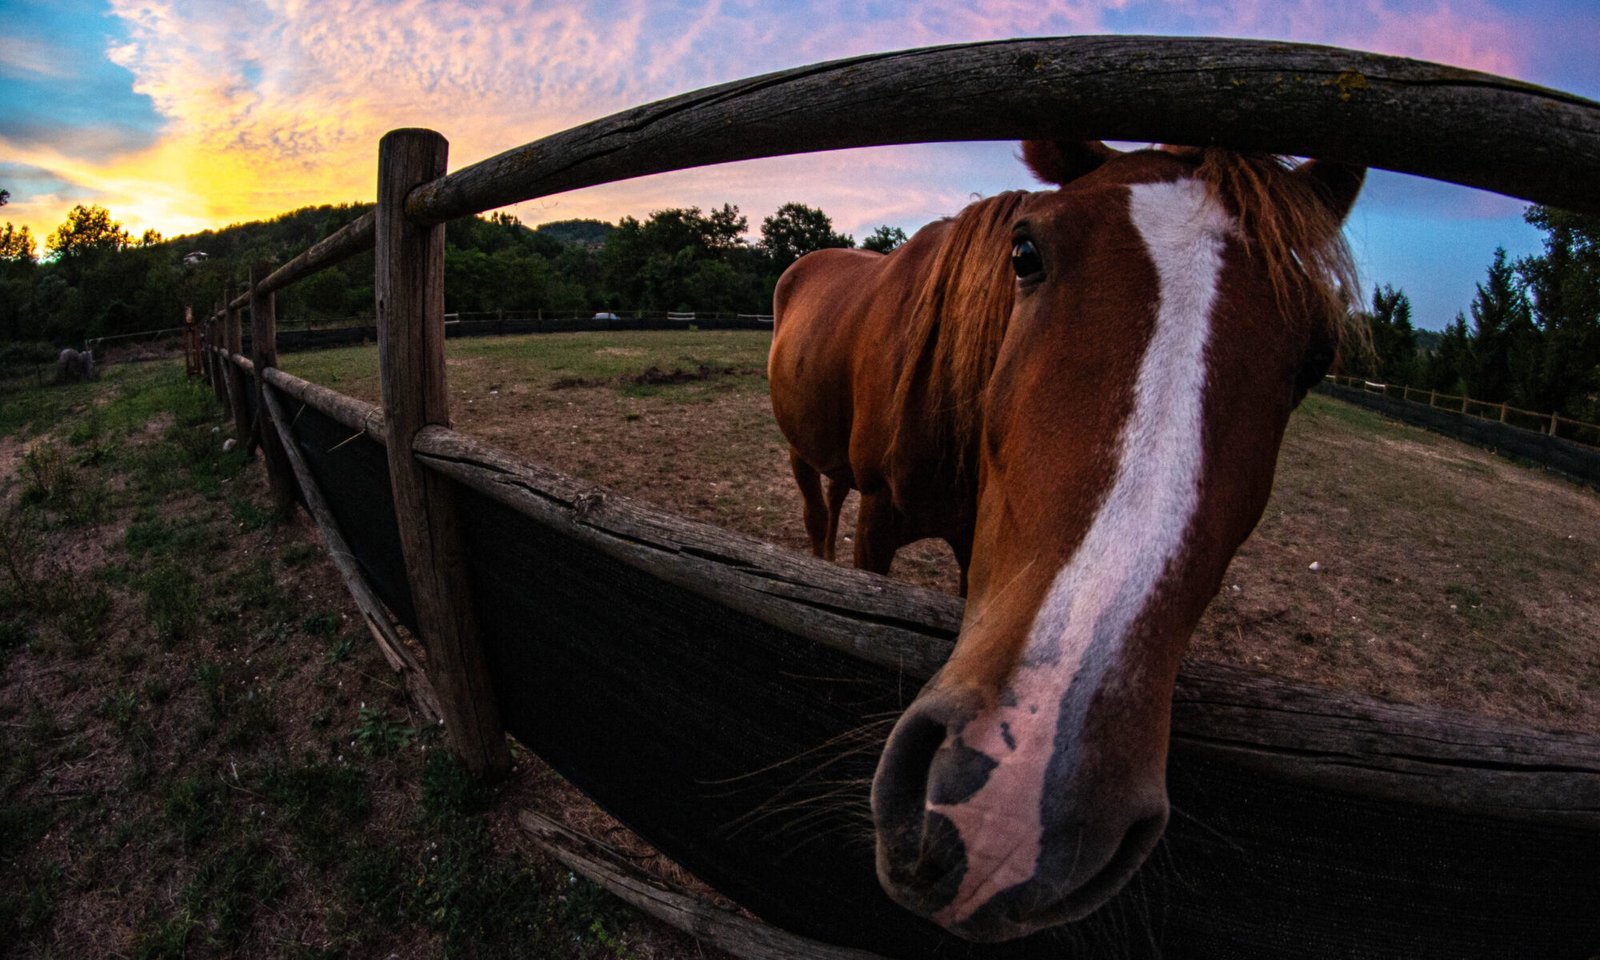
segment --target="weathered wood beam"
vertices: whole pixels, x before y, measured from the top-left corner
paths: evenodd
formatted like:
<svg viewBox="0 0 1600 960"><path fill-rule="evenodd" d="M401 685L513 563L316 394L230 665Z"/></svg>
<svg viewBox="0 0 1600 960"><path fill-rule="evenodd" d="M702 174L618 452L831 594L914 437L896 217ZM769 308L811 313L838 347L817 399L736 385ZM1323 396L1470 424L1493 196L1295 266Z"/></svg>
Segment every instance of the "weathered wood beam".
<svg viewBox="0 0 1600 960"><path fill-rule="evenodd" d="M1288 780L1362 796L1514 821L1588 825L1600 831L1600 738L1523 729L1487 718L1395 703L1303 685L1219 664L1191 660L1184 665L1174 700L1173 749L1230 758ZM963 606L957 598L842 567L738 534L657 510L541 467L520 461L474 439L436 425L417 432L414 449L421 464L636 568L809 639L898 670L914 683L927 679L948 656Z"/></svg>
<svg viewBox="0 0 1600 960"><path fill-rule="evenodd" d="M512 457L476 439L436 426L418 432L414 444L420 463L611 556L750 615L846 651L862 659L901 671L921 683L946 660L961 618L961 601L940 593L815 560L807 555L633 502L593 485Z"/></svg>
<svg viewBox="0 0 1600 960"><path fill-rule="evenodd" d="M265 469L275 511L281 517L288 517L293 509L295 498L295 474L288 460L278 431L271 426L264 400L266 391L260 374L277 365L275 296L260 284L271 268L263 262L256 262L250 268L249 307L252 331L252 362L255 375L251 379L255 397L256 422L254 430L260 439Z"/></svg>
<svg viewBox="0 0 1600 960"><path fill-rule="evenodd" d="M427 651L427 668L445 714L447 736L469 771L481 778L500 778L510 767L510 758L478 636L462 554L452 489L442 477L422 469L412 454L413 438L425 426L448 423L443 315L444 230L441 226L418 226L404 216L403 201L414 186L443 174L447 156L447 141L433 130L393 130L380 142L375 236L376 256L375 292L384 415L393 499L421 639Z"/></svg>
<svg viewBox="0 0 1600 960"><path fill-rule="evenodd" d="M267 292L274 292L310 275L372 248L376 216L375 211L368 211L284 264L271 271L260 280L259 287ZM234 300L231 305L243 306L242 297Z"/></svg>
<svg viewBox="0 0 1600 960"><path fill-rule="evenodd" d="M342 394L328 388L291 375L277 367L263 372L263 380L286 394L318 410L338 422L383 444L387 444L387 435L382 410L375 405Z"/></svg>
<svg viewBox="0 0 1600 960"><path fill-rule="evenodd" d="M437 721L443 716L438 698L421 664L404 642L389 612L362 575L354 556L303 455L294 441L293 422L285 413L271 385L262 389L265 406L278 433L285 439L284 452L299 483L307 510L317 525L329 554L391 669L399 673L421 708L431 721Z"/></svg>
<svg viewBox="0 0 1600 960"><path fill-rule="evenodd" d="M247 403L247 387L244 373L237 362L242 350L242 330L241 309L230 306L226 310L224 320L224 347L226 359L234 361L223 363L227 380L228 404L235 426L235 436L239 444L248 448L253 439L252 423Z"/></svg>
<svg viewBox="0 0 1600 960"><path fill-rule="evenodd" d="M406 202L408 216L433 224L532 198L623 179L717 163L824 150L920 142L1038 138L1105 139L1202 145L1332 159L1439 179L1575 210L1600 214L1600 103L1474 70L1330 47L1268 41L1201 38L1088 36L989 42L868 55L781 71L700 90L624 111L501 153L419 187Z"/></svg>
<svg viewBox="0 0 1600 960"><path fill-rule="evenodd" d="M712 904L634 868L625 857L597 841L536 812L524 811L518 817L519 825L537 846L566 866L641 911L719 949L746 960L883 960L879 954L821 943L754 920L734 910Z"/></svg>

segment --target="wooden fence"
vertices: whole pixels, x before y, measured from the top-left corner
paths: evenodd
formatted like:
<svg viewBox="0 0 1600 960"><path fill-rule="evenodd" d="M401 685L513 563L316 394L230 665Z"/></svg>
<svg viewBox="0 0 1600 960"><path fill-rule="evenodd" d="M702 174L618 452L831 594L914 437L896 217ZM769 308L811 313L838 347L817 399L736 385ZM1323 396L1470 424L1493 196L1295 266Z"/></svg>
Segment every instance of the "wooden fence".
<svg viewBox="0 0 1600 960"><path fill-rule="evenodd" d="M893 957L1590 957L1600 950L1600 739L1507 728L1479 719L1330 693L1214 665L1188 664L1176 692L1169 780L1175 815L1160 849L1129 889L1086 921L1004 945L969 945L892 905L877 886L861 805L885 727L947 655L961 619L960 601L659 512L502 453L448 428L443 349L443 221L558 191L695 165L813 150L938 140L1066 136L1211 144L1333 158L1446 179L1558 206L1600 212L1600 104L1483 74L1338 49L1241 41L1101 37L1000 42L869 56L771 74L661 101L555 135L446 175L446 142L431 131L395 130L379 144L378 208L275 270L264 267L205 324L205 368L245 442L259 443L280 506L297 499L313 514L374 635L474 771L490 776L506 768L509 731L644 838L775 927L697 903L634 871L597 842L530 820L529 831L566 862L638 904L732 950L758 956ZM273 291L372 246L384 404L375 408L276 369ZM241 310L251 311L252 357L240 355ZM424 657L406 648L400 627L420 638Z"/></svg>
<svg viewBox="0 0 1600 960"><path fill-rule="evenodd" d="M1477 400L1465 395L1454 395L1397 384L1379 383L1364 378L1330 374L1326 378L1333 383L1401 399L1406 402L1426 404L1430 409L1446 409L1477 418L1538 431L1552 437L1558 436L1563 423L1568 427L1568 439L1591 446L1600 447L1600 424L1564 417L1555 412L1547 413L1522 409L1503 402L1498 403Z"/></svg>

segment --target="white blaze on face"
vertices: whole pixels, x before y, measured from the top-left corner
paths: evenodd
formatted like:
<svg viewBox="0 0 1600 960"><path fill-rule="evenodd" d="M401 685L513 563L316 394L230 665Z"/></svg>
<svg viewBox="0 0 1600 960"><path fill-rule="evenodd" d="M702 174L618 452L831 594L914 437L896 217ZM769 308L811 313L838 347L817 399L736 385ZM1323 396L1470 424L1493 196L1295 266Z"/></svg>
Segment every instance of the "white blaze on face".
<svg viewBox="0 0 1600 960"><path fill-rule="evenodd" d="M1041 806L1045 777L1059 736L1077 738L1094 692L1119 656L1123 641L1180 550L1197 504L1203 452L1202 406L1206 375L1205 352L1230 218L1199 181L1182 180L1134 185L1130 189L1130 217L1154 265L1160 283L1156 322L1138 371L1132 410L1122 430L1117 474L1080 547L1055 578L1031 628L1027 646L1008 687L1006 704L962 729L960 742L997 762L981 789L961 804L927 806L951 820L962 837L968 866L957 894L937 918L948 925L962 922L999 892L1033 877L1042 842ZM1076 747L1066 761L1069 777L1077 762ZM1073 701L1063 711L1063 700L1076 679Z"/></svg>

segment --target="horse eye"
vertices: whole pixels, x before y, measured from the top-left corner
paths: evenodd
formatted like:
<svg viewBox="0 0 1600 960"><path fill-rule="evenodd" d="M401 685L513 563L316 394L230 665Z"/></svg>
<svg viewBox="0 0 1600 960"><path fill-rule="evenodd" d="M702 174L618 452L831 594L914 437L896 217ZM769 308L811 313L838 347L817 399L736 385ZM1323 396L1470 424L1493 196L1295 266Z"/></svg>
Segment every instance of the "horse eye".
<svg viewBox="0 0 1600 960"><path fill-rule="evenodd" d="M1024 280L1038 275L1043 272L1043 264L1039 252L1031 240L1022 239L1015 242L1012 252L1012 264L1017 277Z"/></svg>

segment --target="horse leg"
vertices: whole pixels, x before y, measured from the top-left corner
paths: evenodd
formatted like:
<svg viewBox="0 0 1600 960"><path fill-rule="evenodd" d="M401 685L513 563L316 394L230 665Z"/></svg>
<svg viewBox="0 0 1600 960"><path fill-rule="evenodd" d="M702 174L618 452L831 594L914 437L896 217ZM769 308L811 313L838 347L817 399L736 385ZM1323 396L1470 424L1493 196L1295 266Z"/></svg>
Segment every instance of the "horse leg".
<svg viewBox="0 0 1600 960"><path fill-rule="evenodd" d="M813 554L819 557L831 558L831 550L824 552L825 540L830 540L828 526L829 517L827 507L823 500L821 476L817 470L801 458L797 450L791 447L790 455L791 467L803 500L803 520Z"/></svg>
<svg viewBox="0 0 1600 960"><path fill-rule="evenodd" d="M863 490L859 506L857 529L854 550L854 563L857 568L886 575L901 544L898 515L888 492L869 494Z"/></svg>
<svg viewBox="0 0 1600 960"><path fill-rule="evenodd" d="M827 526L823 557L831 561L835 559L836 551L836 541L841 512L846 499L852 487L848 483L830 478L827 485Z"/></svg>

